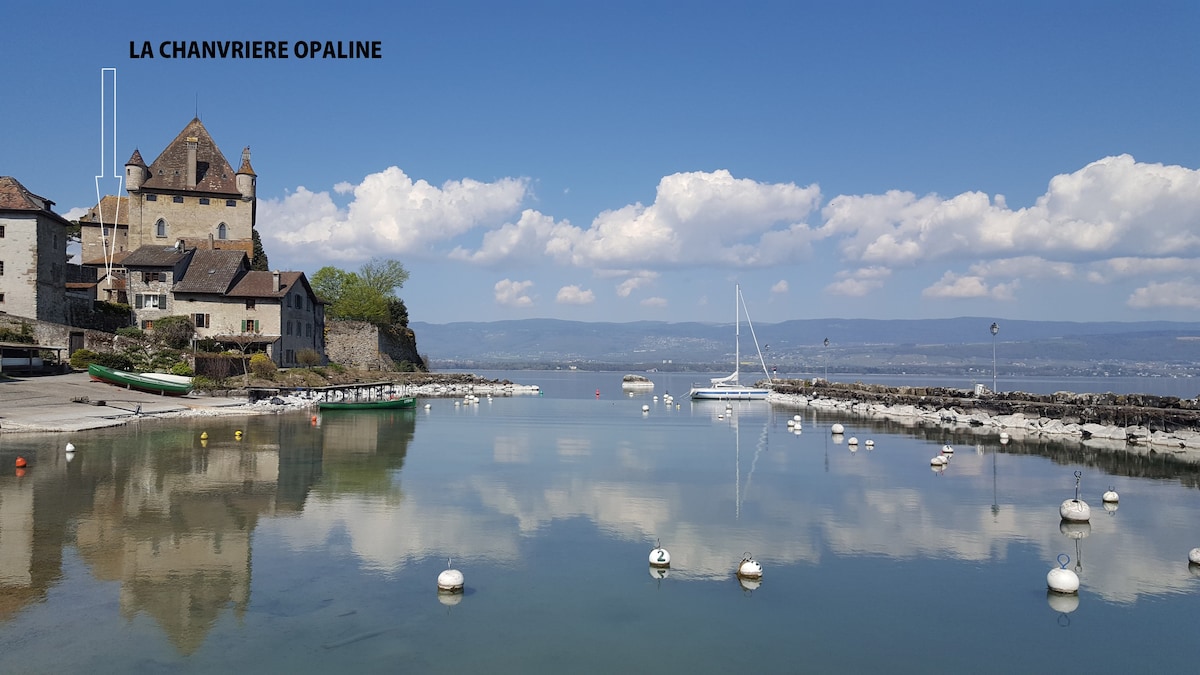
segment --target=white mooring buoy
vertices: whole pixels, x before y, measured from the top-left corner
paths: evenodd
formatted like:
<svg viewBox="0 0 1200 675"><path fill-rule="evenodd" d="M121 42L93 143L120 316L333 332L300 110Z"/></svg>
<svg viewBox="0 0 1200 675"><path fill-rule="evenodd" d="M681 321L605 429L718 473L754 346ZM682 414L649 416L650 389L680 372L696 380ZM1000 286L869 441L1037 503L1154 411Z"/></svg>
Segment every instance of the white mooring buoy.
<svg viewBox="0 0 1200 675"><path fill-rule="evenodd" d="M1190 563L1200 565L1200 547L1197 547L1190 550L1188 557Z"/></svg>
<svg viewBox="0 0 1200 675"><path fill-rule="evenodd" d="M873 440L869 439L865 441L865 445L870 448L874 447L875 443Z"/></svg>
<svg viewBox="0 0 1200 675"><path fill-rule="evenodd" d="M1059 567L1051 569L1047 576L1047 584L1049 589L1058 593L1069 594L1077 593L1080 585L1078 576L1074 571L1067 568L1070 558L1067 554L1064 553L1059 555L1057 559Z"/></svg>
<svg viewBox="0 0 1200 675"><path fill-rule="evenodd" d="M649 405L643 405L641 409L643 413L647 413L650 409Z"/></svg>
<svg viewBox="0 0 1200 675"><path fill-rule="evenodd" d="M1104 492L1102 496L1102 502L1106 504L1119 502L1119 496L1117 492L1110 486L1108 491Z"/></svg>
<svg viewBox="0 0 1200 675"><path fill-rule="evenodd" d="M438 589L440 592L455 593L462 592L464 585L464 577L461 571L451 568L452 560L448 559L448 568L439 574L437 580Z"/></svg>
<svg viewBox="0 0 1200 675"><path fill-rule="evenodd" d="M949 455L954 453L954 448L946 443L942 448L942 453Z"/></svg>
<svg viewBox="0 0 1200 675"><path fill-rule="evenodd" d="M75 451L75 447L72 442L68 442L65 446L65 452L68 453L72 453Z"/></svg>
<svg viewBox="0 0 1200 675"><path fill-rule="evenodd" d="M668 551L662 547L660 542L649 552L649 563L651 567L660 567L665 568L670 566L670 555Z"/></svg>
<svg viewBox="0 0 1200 675"><path fill-rule="evenodd" d="M763 572L761 564L754 560L748 551L739 564L736 574L738 578L756 580L761 579Z"/></svg>
<svg viewBox="0 0 1200 675"><path fill-rule="evenodd" d="M844 434L844 427L841 423L836 423L831 426L831 434Z"/></svg>
<svg viewBox="0 0 1200 675"><path fill-rule="evenodd" d="M858 438L853 436L847 440L847 444L851 446L857 446L858 444Z"/></svg>
<svg viewBox="0 0 1200 675"><path fill-rule="evenodd" d="M939 455L934 457L930 461L930 465L935 467L939 467L947 465L949 461L947 457L943 455Z"/></svg>
<svg viewBox="0 0 1200 675"><path fill-rule="evenodd" d="M1063 520L1074 522L1086 522L1090 520L1090 506L1079 498L1079 485L1082 475L1081 471L1075 471L1076 483L1076 494L1075 498L1064 501L1060 507L1060 515Z"/></svg>
<svg viewBox="0 0 1200 675"><path fill-rule="evenodd" d="M1079 597L1077 593L1066 594L1057 592L1052 590L1047 590L1047 603L1051 609L1062 614L1068 614L1078 609L1079 603Z"/></svg>

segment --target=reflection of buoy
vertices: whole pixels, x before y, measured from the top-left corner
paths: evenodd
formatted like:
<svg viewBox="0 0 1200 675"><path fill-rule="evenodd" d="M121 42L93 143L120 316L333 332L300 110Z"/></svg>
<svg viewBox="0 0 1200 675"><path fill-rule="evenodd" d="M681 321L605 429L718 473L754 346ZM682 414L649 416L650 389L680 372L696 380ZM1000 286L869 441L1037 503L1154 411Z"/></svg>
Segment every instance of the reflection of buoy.
<svg viewBox="0 0 1200 675"><path fill-rule="evenodd" d="M1001 432L999 438L1002 444L1003 443L1007 443L1010 439L1010 435L1006 432Z"/></svg>
<svg viewBox="0 0 1200 675"><path fill-rule="evenodd" d="M24 477L26 474L26 469L22 468L17 468L13 471L15 471L15 476L18 478Z"/></svg>
<svg viewBox="0 0 1200 675"><path fill-rule="evenodd" d="M463 593L455 592L438 592L438 598L440 603L448 607L452 607L457 605L461 602L464 595Z"/></svg>
<svg viewBox="0 0 1200 675"><path fill-rule="evenodd" d="M1192 575L1196 577L1200 577L1200 563L1189 563L1188 568L1189 566L1189 571Z"/></svg>
<svg viewBox="0 0 1200 675"><path fill-rule="evenodd" d="M68 442L65 447L65 452L68 453L73 453L75 450L75 446L70 442Z"/></svg>
<svg viewBox="0 0 1200 675"><path fill-rule="evenodd" d="M1104 492L1102 496L1102 502L1106 504L1119 502L1119 497L1118 493L1114 491L1111 486L1108 491Z"/></svg>
<svg viewBox="0 0 1200 675"><path fill-rule="evenodd" d="M439 591L451 593L462 592L464 584L464 577L461 571L451 568L452 560L448 560L448 568L439 574L437 581Z"/></svg>
<svg viewBox="0 0 1200 675"><path fill-rule="evenodd" d="M1068 614L1076 610L1079 605L1079 598L1077 593L1067 594L1056 592L1052 590L1047 590L1047 602L1051 609L1062 614Z"/></svg>
<svg viewBox="0 0 1200 675"><path fill-rule="evenodd" d="M15 466L18 468L22 468L27 466L27 460L23 457L18 456L15 461Z"/></svg>
<svg viewBox="0 0 1200 675"><path fill-rule="evenodd" d="M1117 502L1103 502L1102 506L1105 512L1111 515L1117 511L1119 506Z"/></svg>
<svg viewBox="0 0 1200 675"><path fill-rule="evenodd" d="M1091 532L1091 526L1089 522L1072 522L1064 520L1060 522L1060 532L1071 539L1083 539L1088 537Z"/></svg>
<svg viewBox="0 0 1200 675"><path fill-rule="evenodd" d="M207 440L208 436L207 432L202 432L200 436L201 441L202 440Z"/></svg>
<svg viewBox="0 0 1200 675"><path fill-rule="evenodd" d="M315 414L311 416L311 420L310 420L312 425L316 425L318 422L318 418Z"/></svg>
<svg viewBox="0 0 1200 675"><path fill-rule="evenodd" d="M761 578L751 578L739 576L738 579L740 585L743 590L747 592L752 592L758 589L762 583Z"/></svg>
<svg viewBox="0 0 1200 675"><path fill-rule="evenodd" d="M650 551L649 558L649 564L654 567L670 567L670 553L659 544L658 546Z"/></svg>
<svg viewBox="0 0 1200 675"><path fill-rule="evenodd" d="M652 565L648 568L651 579L660 580L667 578L669 575L669 569L665 567L656 567Z"/></svg>
<svg viewBox="0 0 1200 675"><path fill-rule="evenodd" d="M1075 572L1067 568L1070 558L1067 554L1063 553L1058 556L1059 567L1052 569L1047 575L1047 582L1049 589L1058 593L1076 593L1080 585L1079 578Z"/></svg>
<svg viewBox="0 0 1200 675"><path fill-rule="evenodd" d="M207 439L201 439L200 442L201 446L206 448L208 443Z"/></svg>
<svg viewBox="0 0 1200 675"><path fill-rule="evenodd" d="M68 463L69 463L73 460L75 456L75 452L66 452L65 454L65 458Z"/></svg>
<svg viewBox="0 0 1200 675"><path fill-rule="evenodd" d="M836 423L831 426L831 434L844 434L844 427L841 423Z"/></svg>
<svg viewBox="0 0 1200 675"><path fill-rule="evenodd" d="M1189 562L1195 564L1200 564L1200 547L1191 549L1188 555Z"/></svg>
<svg viewBox="0 0 1200 675"><path fill-rule="evenodd" d="M763 573L763 569L761 565L751 557L748 551L744 556L737 569L737 576L741 579L752 579L754 580L761 579Z"/></svg>
<svg viewBox="0 0 1200 675"><path fill-rule="evenodd" d="M244 433L240 430L235 430L235 434L234 435L236 440L241 440Z"/></svg>
<svg viewBox="0 0 1200 675"><path fill-rule="evenodd" d="M596 389L595 392L595 397L598 398L600 397L601 393L599 389Z"/></svg>

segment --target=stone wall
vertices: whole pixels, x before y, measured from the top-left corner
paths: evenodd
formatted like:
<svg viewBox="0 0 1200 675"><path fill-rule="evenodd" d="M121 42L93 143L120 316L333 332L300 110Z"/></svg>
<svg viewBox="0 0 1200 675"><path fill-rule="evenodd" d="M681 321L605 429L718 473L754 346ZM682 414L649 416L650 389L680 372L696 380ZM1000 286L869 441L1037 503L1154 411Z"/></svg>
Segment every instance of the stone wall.
<svg viewBox="0 0 1200 675"><path fill-rule="evenodd" d="M30 325L37 345L64 349L61 355L64 362L70 359L71 339L74 335L76 339L75 348L84 348L96 351L111 351L115 335L110 333L21 317L0 313L0 326L20 332L24 323Z"/></svg>
<svg viewBox="0 0 1200 675"><path fill-rule="evenodd" d="M326 323L325 348L329 361L346 367L368 370L397 370L398 365L406 362L421 370L426 369L417 351L415 335L410 329L404 329L401 335L395 336L368 322L331 320Z"/></svg>

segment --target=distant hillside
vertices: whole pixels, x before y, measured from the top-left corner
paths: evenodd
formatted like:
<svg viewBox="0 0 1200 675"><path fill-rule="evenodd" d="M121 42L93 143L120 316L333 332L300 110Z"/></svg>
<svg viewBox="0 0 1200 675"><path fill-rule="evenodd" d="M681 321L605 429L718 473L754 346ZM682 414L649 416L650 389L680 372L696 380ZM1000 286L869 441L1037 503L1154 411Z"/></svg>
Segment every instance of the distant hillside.
<svg viewBox="0 0 1200 675"><path fill-rule="evenodd" d="M573 365L584 368L657 368L661 370L724 370L734 359L734 324L642 322L610 323L530 319L496 322L412 323L422 355L431 360L433 367L513 368ZM957 372L991 365L993 340L989 330L991 318L966 317L929 320L814 319L769 324L741 325L741 350L744 363L756 359L755 336L769 364L790 372L827 367L836 370L860 372ZM1100 370L1130 372L1197 367L1200 362L1200 322L1066 322L1003 320L995 340L997 360L1015 370L1030 372L1088 372Z"/></svg>

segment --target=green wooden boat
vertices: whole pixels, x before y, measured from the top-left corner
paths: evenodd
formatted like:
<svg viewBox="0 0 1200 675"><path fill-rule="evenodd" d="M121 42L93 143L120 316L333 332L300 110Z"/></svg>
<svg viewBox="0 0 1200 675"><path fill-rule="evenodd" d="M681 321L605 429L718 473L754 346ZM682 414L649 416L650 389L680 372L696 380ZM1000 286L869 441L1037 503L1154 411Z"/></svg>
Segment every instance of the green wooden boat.
<svg viewBox="0 0 1200 675"><path fill-rule="evenodd" d="M168 379L113 369L92 363L88 368L88 374L92 380L145 392L173 396L182 396L191 392L192 386L190 382L175 381Z"/></svg>
<svg viewBox="0 0 1200 675"><path fill-rule="evenodd" d="M389 399L322 401L318 402L318 408L323 411L371 410L413 409L417 406L415 397L400 397Z"/></svg>

